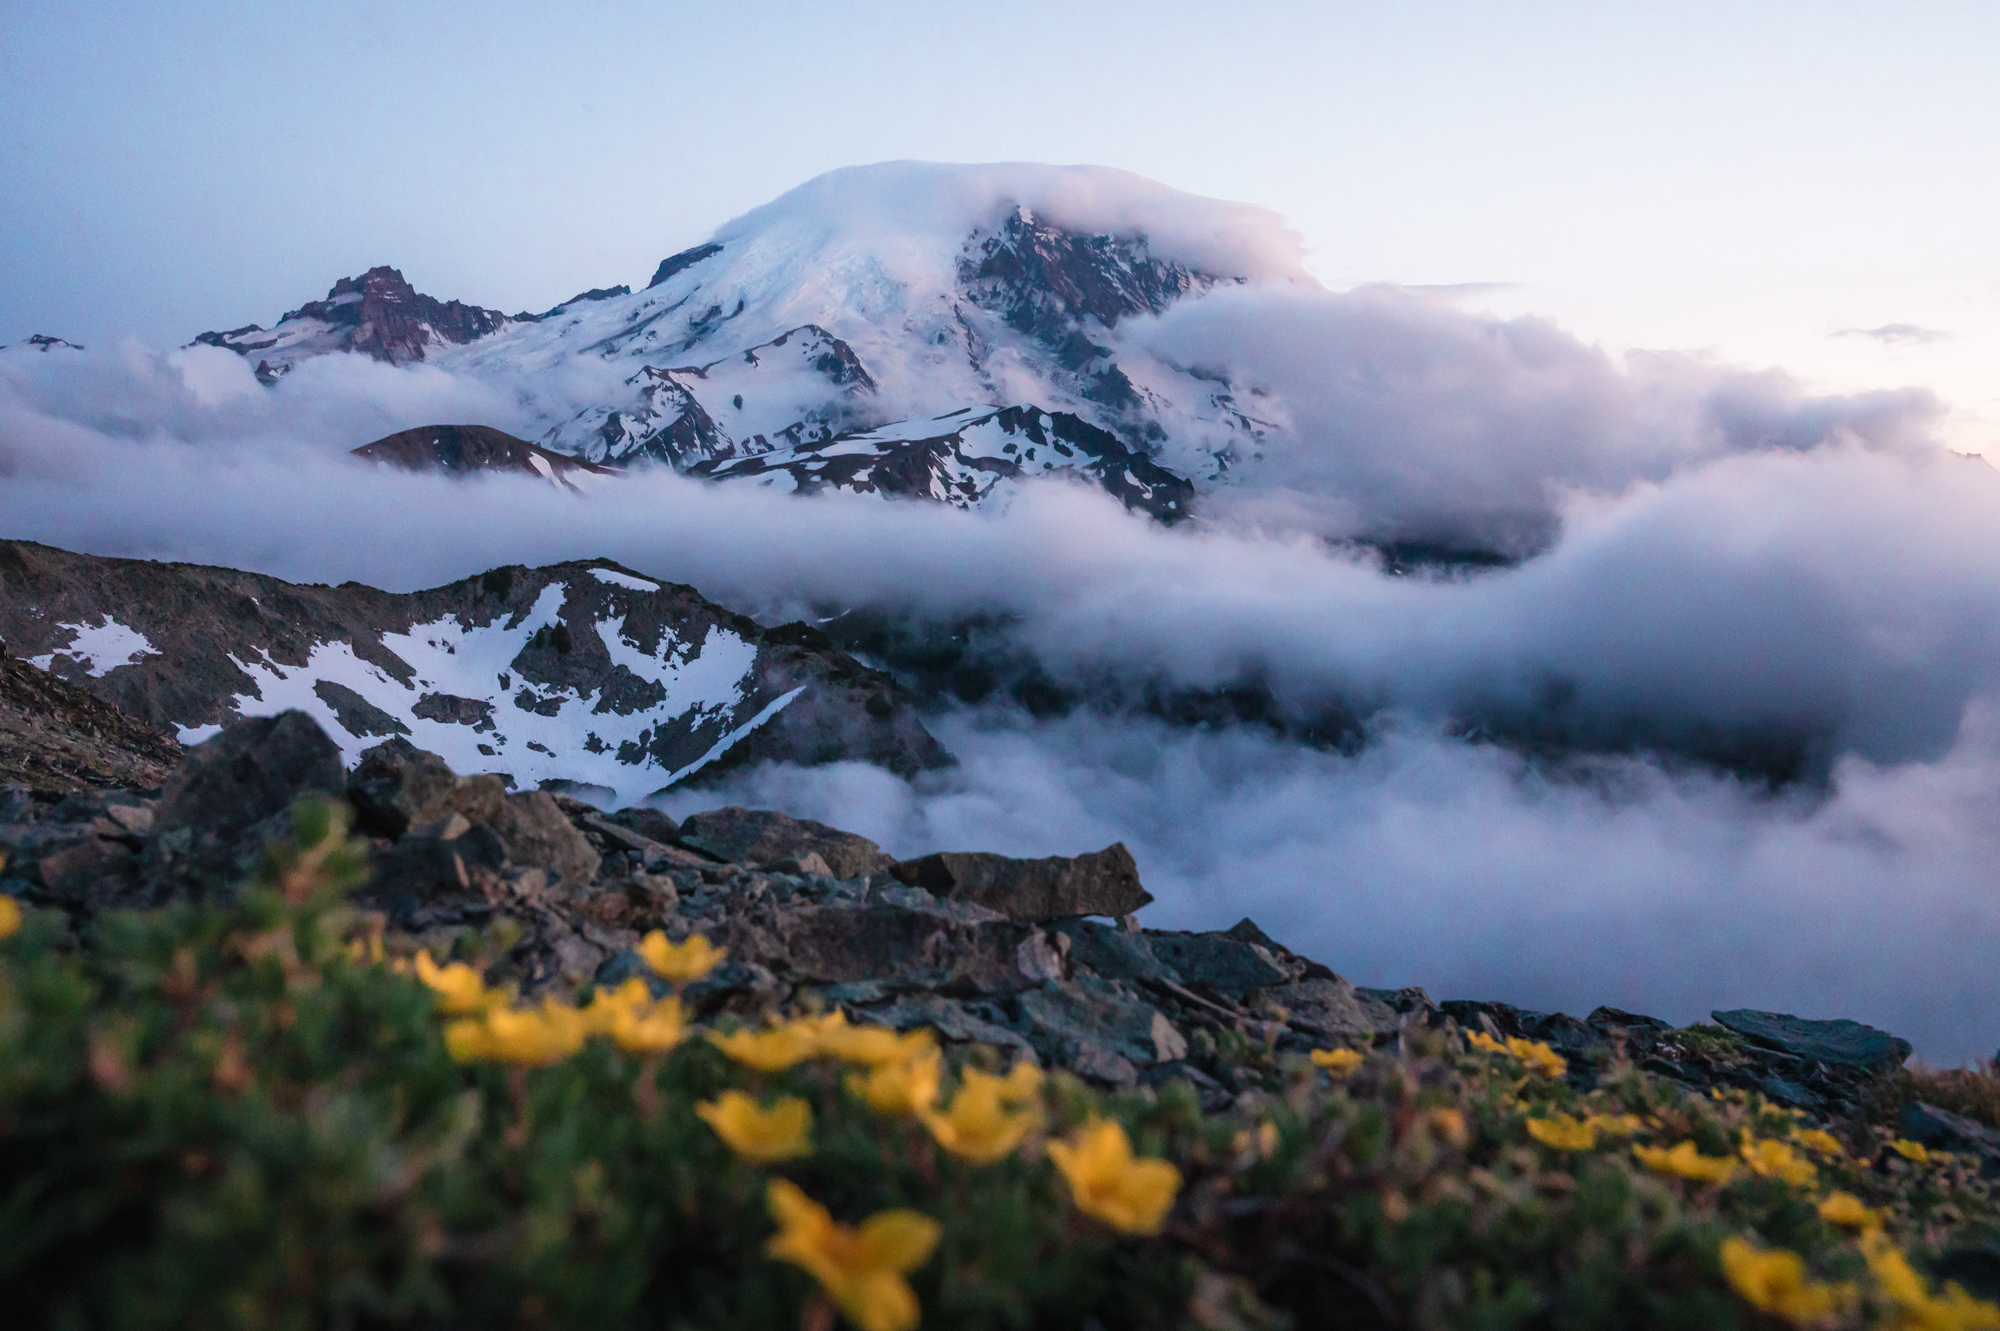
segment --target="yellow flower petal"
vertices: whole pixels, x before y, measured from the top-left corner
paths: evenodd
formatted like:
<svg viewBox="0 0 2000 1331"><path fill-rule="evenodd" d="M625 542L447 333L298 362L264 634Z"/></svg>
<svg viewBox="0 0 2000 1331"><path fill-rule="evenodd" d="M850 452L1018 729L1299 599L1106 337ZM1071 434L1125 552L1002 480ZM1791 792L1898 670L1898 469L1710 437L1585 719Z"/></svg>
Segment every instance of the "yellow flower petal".
<svg viewBox="0 0 2000 1331"><path fill-rule="evenodd" d="M831 1014L840 1020L827 1022L817 1032L821 1052L848 1062L868 1066L905 1061L919 1057L935 1045L935 1036L930 1030L916 1030L905 1034L886 1027L873 1026L857 1027L847 1025L841 1013Z"/></svg>
<svg viewBox="0 0 2000 1331"><path fill-rule="evenodd" d="M1881 1213L1868 1207L1858 1198L1847 1192L1834 1192L1826 1197L1818 1206L1818 1215L1830 1223L1861 1231L1878 1229L1882 1223Z"/></svg>
<svg viewBox="0 0 2000 1331"><path fill-rule="evenodd" d="M941 1053L932 1047L926 1054L900 1062L878 1064L863 1073L848 1073L846 1084L851 1093L865 1100L874 1111L888 1115L916 1114L929 1109L938 1097L941 1073Z"/></svg>
<svg viewBox="0 0 2000 1331"><path fill-rule="evenodd" d="M1804 1326L1825 1320L1852 1297L1852 1287L1823 1284L1809 1279L1804 1262L1797 1254L1783 1250L1762 1251L1740 1237L1732 1236L1722 1241L1719 1254L1726 1280L1739 1296L1758 1310Z"/></svg>
<svg viewBox="0 0 2000 1331"><path fill-rule="evenodd" d="M1809 1187L1817 1183L1817 1170L1810 1162L1799 1157L1787 1144L1771 1140L1751 1141L1746 1131L1740 1150L1741 1155L1753 1173L1761 1177L1778 1178L1797 1187Z"/></svg>
<svg viewBox="0 0 2000 1331"><path fill-rule="evenodd" d="M921 1306L903 1276L929 1260L942 1233L939 1224L915 1211L893 1210L872 1215L857 1230L834 1222L827 1211L786 1180L773 1179L767 1186L767 1205L780 1230L765 1245L770 1256L799 1265L815 1278L839 1309L863 1331L912 1331L920 1322Z"/></svg>
<svg viewBox="0 0 2000 1331"><path fill-rule="evenodd" d="M507 1003L507 994L487 988L479 972L463 962L454 962L442 967L437 966L426 949L418 952L414 960L416 976L437 995L438 1011L447 1016L473 1015Z"/></svg>
<svg viewBox="0 0 2000 1331"><path fill-rule="evenodd" d="M1123 1126L1115 1121L1093 1120L1064 1140L1048 1143L1047 1152L1067 1181L1077 1208L1126 1234L1151 1235L1159 1232L1182 1184L1179 1170L1169 1162L1155 1159L1135 1159Z"/></svg>
<svg viewBox="0 0 2000 1331"><path fill-rule="evenodd" d="M1917 1163L1929 1163L1932 1154L1923 1144L1907 1139L1897 1139L1890 1143L1891 1149L1905 1158Z"/></svg>
<svg viewBox="0 0 2000 1331"><path fill-rule="evenodd" d="M1526 1130L1534 1140L1554 1149L1573 1152L1592 1149L1596 1144L1597 1130L1593 1124L1579 1121L1570 1115L1553 1114L1546 1118L1529 1118L1526 1123Z"/></svg>
<svg viewBox="0 0 2000 1331"><path fill-rule="evenodd" d="M20 929L23 919L23 913L17 900L11 896L0 895L0 939L10 937ZM0 864L4 864L4 858L0 858Z"/></svg>
<svg viewBox="0 0 2000 1331"><path fill-rule="evenodd" d="M727 957L727 949L715 948L703 934L692 934L680 944L669 943L663 931L655 929L644 936L637 947L639 955L655 973L677 986L692 983L705 977Z"/></svg>
<svg viewBox="0 0 2000 1331"><path fill-rule="evenodd" d="M819 1048L818 1036L810 1027L793 1022L758 1031L743 1031L732 1034L710 1033L708 1040L731 1059L762 1072L782 1071L815 1056Z"/></svg>
<svg viewBox="0 0 2000 1331"><path fill-rule="evenodd" d="M735 1153L759 1163L769 1163L811 1155L811 1105L797 1097L781 1097L767 1108L742 1091L724 1091L717 1100L697 1103L695 1111Z"/></svg>
<svg viewBox="0 0 2000 1331"><path fill-rule="evenodd" d="M1308 1056L1314 1065L1327 1071L1336 1078L1345 1078L1365 1062L1365 1055L1358 1050L1339 1048L1327 1050L1312 1050Z"/></svg>
<svg viewBox="0 0 2000 1331"><path fill-rule="evenodd" d="M1834 1158L1844 1158L1846 1154L1845 1148L1839 1140L1828 1132L1818 1129L1796 1129L1793 1133L1793 1140L1809 1149Z"/></svg>
<svg viewBox="0 0 2000 1331"><path fill-rule="evenodd" d="M444 1033L447 1050L455 1060L502 1062L538 1067L562 1061L582 1047L590 1026L583 1013L551 998L535 1009L494 1009L477 1018L467 1018L449 1023Z"/></svg>
<svg viewBox="0 0 2000 1331"><path fill-rule="evenodd" d="M1737 1166L1731 1159L1702 1156L1692 1141L1682 1141L1670 1149L1637 1145L1631 1147L1635 1157L1654 1171L1700 1182L1725 1182L1734 1175Z"/></svg>
<svg viewBox="0 0 2000 1331"><path fill-rule="evenodd" d="M1039 1121L1039 1113L1032 1109L1011 1112L1002 1098L1003 1079L986 1075L976 1077L970 1072L945 1113L922 1112L920 1117L940 1145L953 1154L979 1164L993 1163L1009 1154Z"/></svg>

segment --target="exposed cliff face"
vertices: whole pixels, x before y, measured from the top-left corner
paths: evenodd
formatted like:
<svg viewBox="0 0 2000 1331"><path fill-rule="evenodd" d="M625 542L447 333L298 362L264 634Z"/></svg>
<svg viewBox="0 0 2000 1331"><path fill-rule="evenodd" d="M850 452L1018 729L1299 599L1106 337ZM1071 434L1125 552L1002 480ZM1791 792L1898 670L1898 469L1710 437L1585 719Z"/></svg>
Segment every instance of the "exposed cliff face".
<svg viewBox="0 0 2000 1331"><path fill-rule="evenodd" d="M286 314L270 331L254 324L225 332L205 332L195 342L220 347L257 359L259 378L271 383L304 358L335 352L356 352L393 364L420 362L438 347L467 344L513 322L506 314L454 301L440 301L416 291L397 269L379 265L360 276L339 279L324 300L310 302Z"/></svg>
<svg viewBox="0 0 2000 1331"><path fill-rule="evenodd" d="M767 630L704 599L690 587L663 583L604 562L504 568L429 591L400 595L361 586L302 586L231 570L75 555L27 543L0 542L0 631L19 656L193 743L238 718L301 708L334 737L349 762L379 739L402 735L446 756L458 770L503 773L525 788L551 780L599 786L627 799L765 758L810 763L854 759L908 774L949 762L890 676L865 669L804 624Z"/></svg>

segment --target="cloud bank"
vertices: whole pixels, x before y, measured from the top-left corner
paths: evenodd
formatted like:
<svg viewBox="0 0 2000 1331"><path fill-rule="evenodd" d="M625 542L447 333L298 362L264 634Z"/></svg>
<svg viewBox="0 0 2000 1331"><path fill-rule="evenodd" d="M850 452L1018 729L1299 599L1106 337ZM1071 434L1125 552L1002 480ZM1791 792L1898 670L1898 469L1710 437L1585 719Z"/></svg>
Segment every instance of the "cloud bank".
<svg viewBox="0 0 2000 1331"><path fill-rule="evenodd" d="M416 589L503 564L605 555L772 619L862 603L896 603L937 617L1000 611L1016 645L1057 681L1137 680L1199 690L1254 682L1299 716L1336 702L1374 718L1368 746L1342 755L1238 727L1197 732L1090 709L1042 722L1010 709L948 710L937 727L964 767L913 786L869 769L764 770L717 794L675 795L678 809L729 798L778 805L864 831L903 853L944 846L1052 853L1131 843L1166 923L1224 927L1243 914L1357 980L1582 1011L1602 1002L1687 1020L1714 1006L1750 1005L1884 1023L1944 1061L1989 1054L2000 1038L1993 866L2000 832L2000 472L1929 445L1936 404L1917 394L1810 400L1783 381L1661 356L1618 365L1540 322L1475 320L1425 298L1383 291L1335 297L1259 288L1194 301L1145 332L1163 355L1225 367L1287 422L1257 480L1213 498L1208 519L1171 532L1132 517L1098 493L1052 482L997 515L839 495L807 501L648 473L577 500L529 480L442 481L356 465L344 450L393 430L441 420L515 425L529 413L523 385L329 356L262 390L233 356L208 349L0 352L0 533L95 553L220 563L290 578ZM1369 552L1327 540L1356 530L1476 544L1505 540L1533 554L1515 567L1456 580L1387 576ZM1673 758L1718 737L1764 735L1809 748L1825 780L1773 792ZM1537 740L1524 751L1461 737L1475 727Z"/></svg>

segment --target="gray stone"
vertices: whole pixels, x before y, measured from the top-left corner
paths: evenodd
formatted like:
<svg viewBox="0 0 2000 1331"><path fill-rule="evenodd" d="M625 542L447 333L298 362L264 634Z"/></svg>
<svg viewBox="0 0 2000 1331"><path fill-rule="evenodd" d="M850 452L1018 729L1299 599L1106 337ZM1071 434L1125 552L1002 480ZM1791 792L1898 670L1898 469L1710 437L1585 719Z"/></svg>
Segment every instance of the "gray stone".
<svg viewBox="0 0 2000 1331"><path fill-rule="evenodd" d="M817 851L808 851L802 855L785 857L762 866L766 871L801 876L813 875L831 878L837 877L825 859Z"/></svg>
<svg viewBox="0 0 2000 1331"><path fill-rule="evenodd" d="M361 901L383 911L398 928L485 914L490 904L482 887L482 875L497 875L508 860L505 847L491 826L467 823L462 815L452 815L404 837L373 860L370 881L360 892Z"/></svg>
<svg viewBox="0 0 2000 1331"><path fill-rule="evenodd" d="M1902 1135L1929 1148L1976 1157L1980 1162L1980 1174L1986 1177L2000 1176L2000 1133L1973 1120L1926 1103L1917 1102L1904 1105L1901 1118Z"/></svg>
<svg viewBox="0 0 2000 1331"><path fill-rule="evenodd" d="M1185 1057L1187 1042L1159 1010L1126 994L1110 984L1088 977L1079 977L1065 984L1050 983L1021 993L1016 1000L1022 1029L1047 1063L1078 1068L1097 1067L1099 1071L1087 1074L1128 1085L1130 1079L1106 1073L1120 1062L1145 1065Z"/></svg>
<svg viewBox="0 0 2000 1331"><path fill-rule="evenodd" d="M780 812L728 807L692 815L680 824L680 842L729 863L760 864L816 852L826 864L832 877L844 878L870 874L892 862L874 841L809 820L797 819Z"/></svg>
<svg viewBox="0 0 2000 1331"><path fill-rule="evenodd" d="M338 797L345 783L339 750L308 714L297 710L237 722L188 752L184 763L165 781L154 824L159 832L188 828L197 838L230 839L259 823L287 811L297 799L311 793Z"/></svg>
<svg viewBox="0 0 2000 1331"><path fill-rule="evenodd" d="M1739 1009L1713 1011L1713 1021L1757 1044L1812 1062L1873 1070L1900 1066L1913 1051L1910 1042L1849 1019L1826 1021L1803 1019L1792 1015Z"/></svg>
<svg viewBox="0 0 2000 1331"><path fill-rule="evenodd" d="M1361 992L1342 978L1314 978L1266 987L1248 996L1251 1003L1261 1008L1271 1004L1285 1008L1288 1023L1311 1034L1333 1039L1366 1038L1397 1032L1403 1017L1385 1002Z"/></svg>
<svg viewBox="0 0 2000 1331"><path fill-rule="evenodd" d="M417 748L406 739L394 738L368 749L361 756L347 783L347 797L356 810L358 824L365 830L392 838L403 836L417 813L453 789L458 779L442 758Z"/></svg>
<svg viewBox="0 0 2000 1331"><path fill-rule="evenodd" d="M1156 956L1146 935L1084 919L1071 919L1055 922L1054 929L1071 941L1070 959L1073 966L1081 966L1107 980L1162 980L1180 982L1180 974Z"/></svg>
<svg viewBox="0 0 2000 1331"><path fill-rule="evenodd" d="M1104 850L1080 856L1019 859L984 853L939 852L893 866L890 871L899 881L947 899L971 901L1002 912L1015 920L1034 921L1089 915L1115 917L1129 914L1154 900L1140 884L1136 864L1123 843L1115 843Z"/></svg>
<svg viewBox="0 0 2000 1331"><path fill-rule="evenodd" d="M660 810L642 806L621 808L609 816L608 821L628 829L651 841L664 844L673 842L680 833L680 824Z"/></svg>
<svg viewBox="0 0 2000 1331"><path fill-rule="evenodd" d="M574 892L586 887L596 875L601 859L585 837L570 822L548 793L539 790L508 795L490 822L506 849L508 859L514 864L540 868L559 874L564 890Z"/></svg>
<svg viewBox="0 0 2000 1331"><path fill-rule="evenodd" d="M1153 954L1180 974L1183 983L1204 986L1233 998L1240 998L1251 991L1285 983L1291 976L1265 947L1222 934L1149 931L1144 935Z"/></svg>
<svg viewBox="0 0 2000 1331"><path fill-rule="evenodd" d="M1004 1049L1031 1051L1033 1046L1019 1033L980 1014L966 1004L934 995L919 995L902 998L892 1004L856 1014L856 1018L897 1029L932 1028L947 1041L981 1043Z"/></svg>
<svg viewBox="0 0 2000 1331"><path fill-rule="evenodd" d="M1176 1082L1186 1083L1193 1089L1204 1112L1212 1113L1227 1108L1235 1099L1234 1094L1199 1068L1188 1062L1177 1060L1158 1064L1145 1070L1138 1078L1139 1084L1159 1089Z"/></svg>

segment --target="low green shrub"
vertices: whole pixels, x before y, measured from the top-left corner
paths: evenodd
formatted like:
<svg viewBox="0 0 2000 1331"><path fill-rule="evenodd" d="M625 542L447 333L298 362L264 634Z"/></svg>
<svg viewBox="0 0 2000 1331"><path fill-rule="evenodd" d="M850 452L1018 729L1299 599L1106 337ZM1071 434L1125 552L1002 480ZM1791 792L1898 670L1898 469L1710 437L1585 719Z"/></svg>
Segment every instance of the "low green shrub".
<svg viewBox="0 0 2000 1331"><path fill-rule="evenodd" d="M1110 1095L1063 1074L1004 1073L992 1050L953 1053L804 1011L765 1031L702 1031L641 986L519 1008L486 987L509 937L503 930L460 939L457 972L345 903L361 865L328 805L303 805L296 833L233 904L100 916L80 939L57 913L28 911L0 946L0 1302L19 1326L228 1328L585 1326L603 1328L936 1327L2000 1327L2000 1310L1917 1273L1943 1249L2000 1232L1995 1196L1972 1166L1857 1123L1844 1143L1750 1093L1698 1100L1627 1066L1579 1094L1548 1050L1411 1030L1395 1048L1301 1058L1242 1042L1270 1089L1205 1115L1189 1087ZM708 963L659 939L647 954L662 974L683 982Z"/></svg>

